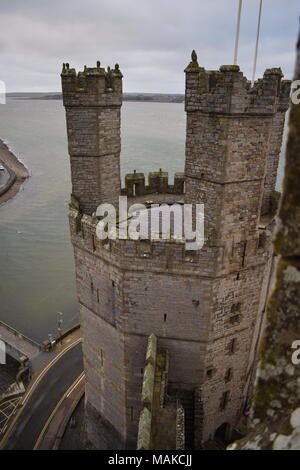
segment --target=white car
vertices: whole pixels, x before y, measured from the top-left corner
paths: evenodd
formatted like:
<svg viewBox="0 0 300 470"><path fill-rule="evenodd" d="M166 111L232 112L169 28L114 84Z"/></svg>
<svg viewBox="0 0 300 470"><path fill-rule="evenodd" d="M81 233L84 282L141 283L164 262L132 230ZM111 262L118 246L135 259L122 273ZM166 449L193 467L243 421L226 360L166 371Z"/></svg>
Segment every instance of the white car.
<svg viewBox="0 0 300 470"><path fill-rule="evenodd" d="M4 166L0 164L0 171L5 171L5 170Z"/></svg>

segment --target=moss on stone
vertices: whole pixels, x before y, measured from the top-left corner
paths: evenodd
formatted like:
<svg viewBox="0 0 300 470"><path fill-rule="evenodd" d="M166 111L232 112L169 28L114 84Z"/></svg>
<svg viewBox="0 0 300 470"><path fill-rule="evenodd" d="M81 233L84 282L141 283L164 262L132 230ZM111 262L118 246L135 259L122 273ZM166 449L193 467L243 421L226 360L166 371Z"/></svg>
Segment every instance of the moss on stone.
<svg viewBox="0 0 300 470"><path fill-rule="evenodd" d="M240 71L240 67L237 65L223 65L220 67L220 71L223 72L238 72Z"/></svg>

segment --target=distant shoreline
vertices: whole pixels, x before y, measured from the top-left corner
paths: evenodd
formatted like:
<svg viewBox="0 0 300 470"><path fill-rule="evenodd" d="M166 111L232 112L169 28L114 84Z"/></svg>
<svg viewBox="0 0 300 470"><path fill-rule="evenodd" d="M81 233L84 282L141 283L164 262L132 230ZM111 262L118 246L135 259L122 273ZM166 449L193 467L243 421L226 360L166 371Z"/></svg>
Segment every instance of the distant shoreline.
<svg viewBox="0 0 300 470"><path fill-rule="evenodd" d="M18 159L12 152L4 142L4 141L0 139L0 160L9 170L10 174L16 176L12 180L11 184L9 184L7 189L0 197L0 205L1 205L14 197L20 190L25 180L30 176L29 172L23 163L18 160Z"/></svg>
<svg viewBox="0 0 300 470"><path fill-rule="evenodd" d="M143 102L158 103L184 103L184 94L151 93L128 93L124 92L123 95L123 101ZM25 93L8 93L7 96L8 98L20 100L62 100L62 93L29 93L23 92Z"/></svg>

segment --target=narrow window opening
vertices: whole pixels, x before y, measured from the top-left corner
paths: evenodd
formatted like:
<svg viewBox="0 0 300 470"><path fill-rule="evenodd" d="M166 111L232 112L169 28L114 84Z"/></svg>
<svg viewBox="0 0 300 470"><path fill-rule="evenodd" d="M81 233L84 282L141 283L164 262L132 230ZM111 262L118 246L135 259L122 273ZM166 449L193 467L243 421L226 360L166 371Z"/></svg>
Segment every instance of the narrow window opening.
<svg viewBox="0 0 300 470"><path fill-rule="evenodd" d="M245 263L246 252L247 242L245 241L243 245L242 260L242 267L244 267Z"/></svg>
<svg viewBox="0 0 300 470"><path fill-rule="evenodd" d="M240 272L238 272L236 276L236 280L239 280L240 278Z"/></svg>
<svg viewBox="0 0 300 470"><path fill-rule="evenodd" d="M99 304L99 289L97 289L97 301Z"/></svg>
<svg viewBox="0 0 300 470"><path fill-rule="evenodd" d="M222 395L220 403L220 410L225 410L227 406L229 398L229 391L225 391Z"/></svg>
<svg viewBox="0 0 300 470"><path fill-rule="evenodd" d="M164 314L164 322L166 322L167 318L167 314Z"/></svg>
<svg viewBox="0 0 300 470"><path fill-rule="evenodd" d="M232 369L230 368L228 368L225 375L225 382L227 382L231 381L232 377Z"/></svg>
<svg viewBox="0 0 300 470"><path fill-rule="evenodd" d="M230 354L234 354L236 352L236 348L237 342L236 338L234 338L230 341L229 346L229 350Z"/></svg>
<svg viewBox="0 0 300 470"><path fill-rule="evenodd" d="M92 236L92 250L95 252L96 251L95 238L96 237Z"/></svg>

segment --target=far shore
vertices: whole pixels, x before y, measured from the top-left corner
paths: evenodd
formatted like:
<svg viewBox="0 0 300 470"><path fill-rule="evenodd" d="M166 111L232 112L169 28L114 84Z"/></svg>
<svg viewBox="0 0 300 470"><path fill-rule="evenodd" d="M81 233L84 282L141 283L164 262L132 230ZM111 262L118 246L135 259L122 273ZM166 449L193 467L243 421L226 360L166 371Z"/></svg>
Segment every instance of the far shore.
<svg viewBox="0 0 300 470"><path fill-rule="evenodd" d="M0 160L10 171L14 173L16 177L13 183L5 193L0 196L0 205L6 202L14 197L20 190L24 181L30 176L28 171L26 167L17 158L9 149L7 145L0 139Z"/></svg>

